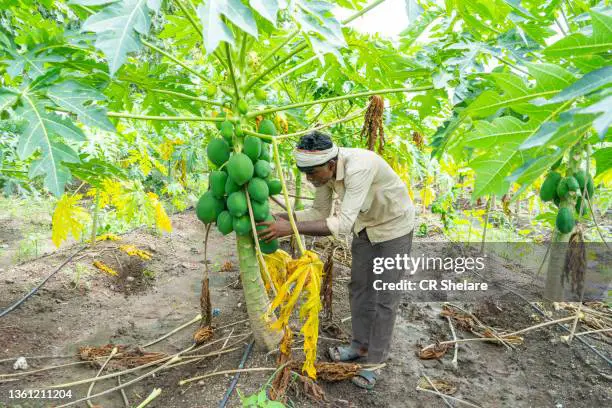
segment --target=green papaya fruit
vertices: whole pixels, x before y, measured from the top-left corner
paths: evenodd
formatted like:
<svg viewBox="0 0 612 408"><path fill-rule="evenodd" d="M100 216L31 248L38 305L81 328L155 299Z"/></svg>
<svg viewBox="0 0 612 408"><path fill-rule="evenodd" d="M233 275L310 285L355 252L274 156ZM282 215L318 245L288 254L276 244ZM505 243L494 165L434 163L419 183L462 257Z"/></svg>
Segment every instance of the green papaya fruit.
<svg viewBox="0 0 612 408"><path fill-rule="evenodd" d="M562 178L557 186L556 192L557 196L561 198L565 198L569 193L570 189L569 186L569 182L568 178Z"/></svg>
<svg viewBox="0 0 612 408"><path fill-rule="evenodd" d="M249 195L253 201L254 200L261 202L267 201L269 194L269 189L267 184L265 180L257 177L253 177L248 184L248 189Z"/></svg>
<svg viewBox="0 0 612 408"><path fill-rule="evenodd" d="M207 147L207 155L210 161L217 166L223 165L230 157L230 148L228 144L224 139L220 138L213 138L209 143Z"/></svg>
<svg viewBox="0 0 612 408"><path fill-rule="evenodd" d="M223 122L222 121L220 132L223 138L230 143L233 141L234 131L234 124L227 120Z"/></svg>
<svg viewBox="0 0 612 408"><path fill-rule="evenodd" d="M265 101L267 98L267 92L264 90L260 88L256 88L254 92L254 94L257 100L261 101Z"/></svg>
<svg viewBox="0 0 612 408"><path fill-rule="evenodd" d="M244 140L243 147L243 153L247 155L253 162L256 162L260 155L262 150L262 144L260 138L253 136L247 135Z"/></svg>
<svg viewBox="0 0 612 408"><path fill-rule="evenodd" d="M269 194L272 195L276 195L281 193L282 191L282 185L280 180L278 179L269 179L267 181L269 189Z"/></svg>
<svg viewBox="0 0 612 408"><path fill-rule="evenodd" d="M226 113L224 110L217 115L217 118L225 118L227 114ZM222 121L218 121L214 123L219 131L221 128Z"/></svg>
<svg viewBox="0 0 612 408"><path fill-rule="evenodd" d="M582 216L588 214L588 204L585 200L584 204L582 204L583 201L582 197L577 197L576 203L575 206L576 213L577 213ZM581 205L582 205L582 211L580 211Z"/></svg>
<svg viewBox="0 0 612 408"><path fill-rule="evenodd" d="M220 213L224 210L224 204L223 200L216 198L211 191L208 191L200 197L196 206L196 215L203 223L207 224L215 221Z"/></svg>
<svg viewBox="0 0 612 408"><path fill-rule="evenodd" d="M228 177L225 186L225 193L229 195L230 194L241 190L241 186L236 184L230 177Z"/></svg>
<svg viewBox="0 0 612 408"><path fill-rule="evenodd" d="M246 101L242 99L240 101L239 99L237 106L239 113L243 114L247 114L248 112L248 105Z"/></svg>
<svg viewBox="0 0 612 408"><path fill-rule="evenodd" d="M556 226L559 231L563 234L568 234L574 229L575 225L575 221L572 213L569 208L564 207L560 208L556 218Z"/></svg>
<svg viewBox="0 0 612 408"><path fill-rule="evenodd" d="M550 172L541 187L540 192L540 198L545 202L553 200L557 196L556 191L558 185L561 179L561 175L556 172Z"/></svg>
<svg viewBox="0 0 612 408"><path fill-rule="evenodd" d="M589 175L588 174L586 185L588 195L589 199L593 198L594 196L594 183L593 178Z"/></svg>
<svg viewBox="0 0 612 408"><path fill-rule="evenodd" d="M270 149L267 144L263 144L262 142L262 149L261 154L259 158L260 160L264 160L270 162L272 157L270 153Z"/></svg>
<svg viewBox="0 0 612 408"><path fill-rule="evenodd" d="M227 180L228 176L226 172L222 171L212 171L209 178L210 182L210 188L215 197L220 199L224 197L225 193L225 187Z"/></svg>
<svg viewBox="0 0 612 408"><path fill-rule="evenodd" d="M254 168L254 172L257 177L264 178L264 179L268 177L271 173L271 168L270 163L264 160L259 160L255 163Z"/></svg>
<svg viewBox="0 0 612 408"><path fill-rule="evenodd" d="M232 216L237 217L241 216L247 213L248 209L247 199L245 193L242 191L236 191L238 192L231 193L228 197L226 202L228 210Z"/></svg>
<svg viewBox="0 0 612 408"><path fill-rule="evenodd" d="M249 181L253 176L254 172L254 168L253 164L251 160L246 154L242 153L234 153L229 159L227 166L229 176L237 185L242 185Z"/></svg>
<svg viewBox="0 0 612 408"><path fill-rule="evenodd" d="M241 236L247 235L251 232L251 228L252 228L250 219L248 215L244 215L242 216L233 218L233 228L237 235L243 235Z"/></svg>
<svg viewBox="0 0 612 408"><path fill-rule="evenodd" d="M233 231L233 218L231 214L227 211L222 211L217 218L216 225L217 223L217 228L223 235L227 235Z"/></svg>
<svg viewBox="0 0 612 408"><path fill-rule="evenodd" d="M268 216L269 214L269 203L267 200L263 202L255 201L256 200L251 200L251 204L255 221L258 222L264 221Z"/></svg>

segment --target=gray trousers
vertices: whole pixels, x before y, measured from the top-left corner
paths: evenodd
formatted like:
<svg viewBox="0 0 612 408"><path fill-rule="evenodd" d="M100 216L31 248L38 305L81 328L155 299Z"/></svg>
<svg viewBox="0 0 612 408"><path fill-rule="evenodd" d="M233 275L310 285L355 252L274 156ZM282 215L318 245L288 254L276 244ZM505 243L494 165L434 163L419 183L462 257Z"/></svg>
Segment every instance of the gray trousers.
<svg viewBox="0 0 612 408"><path fill-rule="evenodd" d="M381 274L374 274L373 269L374 257L388 257L395 258L397 254L410 254L413 232L391 240L374 244L369 241L365 228L356 237L353 233L351 279L349 286L349 293L353 338L352 343L353 347L368 351L367 363L380 363L387 359L391 342L396 315L403 292L398 290L388 291L378 291L374 289L373 283L376 279L385 282L399 282L403 277L405 270L386 270Z"/></svg>

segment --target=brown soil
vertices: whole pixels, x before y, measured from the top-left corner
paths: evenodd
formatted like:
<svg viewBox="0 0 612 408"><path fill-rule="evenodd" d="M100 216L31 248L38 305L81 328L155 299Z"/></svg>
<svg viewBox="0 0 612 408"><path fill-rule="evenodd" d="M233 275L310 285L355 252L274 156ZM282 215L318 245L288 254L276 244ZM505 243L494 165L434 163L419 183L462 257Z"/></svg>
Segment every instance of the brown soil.
<svg viewBox="0 0 612 408"><path fill-rule="evenodd" d="M113 249L118 243L104 242L78 256L23 305L0 320L0 360L17 356L70 355L75 357L54 360L28 358L30 369L77 361L76 354L80 346L102 346L107 344L144 345L186 322L198 314L201 279L204 268L204 228L191 211L173 216L173 233L161 237L141 230L124 235L122 241L153 253L150 261L139 260ZM503 346L481 342L461 344L458 353L458 372L452 366L453 348L441 360L420 360L416 355L419 347L452 337L446 320L439 317L440 303L416 303L407 292L398 314L390 358L373 391L358 390L350 381L320 384L327 395L327 404L310 400L294 386L289 387L288 402L297 407L445 407L444 402L436 396L417 391L416 387L423 373L433 380L446 380L458 388L454 396L484 407L602 407L611 405L610 367L577 341L568 346L558 339L566 333L553 326L525 334L525 343L508 352ZM178 380L216 371L236 369L249 339L230 338L228 346L237 341L234 351L161 372L125 389L130 402L135 407L157 386L163 392L148 407L217 407L231 381L231 375L220 375L179 387ZM216 327L235 324L216 331L213 340L249 332L249 323L237 323L247 318L242 290L231 285L239 278L234 239L211 232L209 247L211 297L213 306L221 312L212 320ZM0 309L7 307L22 296L66 259L77 247L69 247L46 257L23 264L8 266L0 275ZM84 364L34 374L13 382L0 382L0 407L43 407L60 405L58 401L10 399L9 390L33 389L95 376L97 368ZM475 313L484 323L506 330L520 329L542 321L528 305L516 297L507 296L500 299L485 299L475 304L459 304ZM340 321L349 316L347 284L350 278L349 269L335 264L333 301L334 319L345 333L350 333L350 320ZM147 349L172 354L189 346L196 324ZM241 374L237 388L243 395L255 394L268 380L272 372L254 372ZM255 349L244 367L274 367L276 357ZM105 407L123 407L120 394L116 392L96 399L95 404ZM92 267L93 260L100 260L120 273L118 277L106 274ZM325 349L339 342L321 338L319 345L319 358L325 362ZM70 386L74 400L85 396L88 385ZM593 338L587 340L609 356L611 345ZM116 386L115 379L97 382L94 393ZM0 373L15 373L12 361L0 362ZM235 391L228 406L242 406ZM202 351L211 352L223 346L223 340ZM519 278L505 278L520 286L525 283ZM458 331L458 337L473 337L468 333ZM121 381L126 382L136 376L126 374ZM295 356L301 358L301 350L295 350ZM5 233L2 237L5 242L11 238Z"/></svg>

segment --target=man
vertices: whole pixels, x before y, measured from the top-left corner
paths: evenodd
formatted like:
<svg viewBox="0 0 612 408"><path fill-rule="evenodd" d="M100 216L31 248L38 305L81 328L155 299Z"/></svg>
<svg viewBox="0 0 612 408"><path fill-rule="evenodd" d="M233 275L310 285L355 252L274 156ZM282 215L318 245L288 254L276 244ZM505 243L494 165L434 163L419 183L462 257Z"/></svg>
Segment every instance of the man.
<svg viewBox="0 0 612 408"><path fill-rule="evenodd" d="M353 340L350 345L330 348L329 354L333 361L348 361L366 357L368 363L379 364L387 359L397 310L401 296L401 291L376 291L372 283L377 279L386 282L399 282L405 270L394 269L386 270L381 274L373 274L374 257L396 258L410 253L414 220L414 208L406 187L400 178L382 158L372 151L356 148L338 148L328 135L315 130L301 138L294 153L298 168L316 188L313 207L295 213L298 231L302 234L316 236L332 235L337 238L353 232L351 278L349 289ZM276 215L277 221L257 223L269 227L259 232L260 239L267 240L292 235L292 230L286 213ZM376 373L370 370L362 370L352 380L358 387L372 389L376 381ZM333 193L337 193L342 203L338 216L332 214Z"/></svg>

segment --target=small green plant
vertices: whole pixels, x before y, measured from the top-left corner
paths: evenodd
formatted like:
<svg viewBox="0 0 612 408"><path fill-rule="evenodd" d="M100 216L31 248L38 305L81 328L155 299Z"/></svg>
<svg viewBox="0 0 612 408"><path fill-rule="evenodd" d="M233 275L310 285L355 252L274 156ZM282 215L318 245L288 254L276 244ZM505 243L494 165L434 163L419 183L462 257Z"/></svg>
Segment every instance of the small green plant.
<svg viewBox="0 0 612 408"><path fill-rule="evenodd" d="M417 237L423 237L427 236L428 232L428 225L425 223L421 223L416 234Z"/></svg>
<svg viewBox="0 0 612 408"><path fill-rule="evenodd" d="M25 238L19 241L18 246L18 250L14 257L14 262L21 262L29 260L35 258L39 255L39 242L44 234L38 233L28 233Z"/></svg>
<svg viewBox="0 0 612 408"><path fill-rule="evenodd" d="M278 401L274 401L269 399L267 391L271 386L271 384L277 373L285 367L285 365L282 365L271 375L267 381L258 392L251 395L247 397L243 396L238 389L236 390L240 398L243 408L286 408L286 405Z"/></svg>
<svg viewBox="0 0 612 408"><path fill-rule="evenodd" d="M239 396L241 400L242 407L247 408L284 408L287 406L280 402L274 401L269 399L267 393L267 386L264 386L258 393L245 397L237 390Z"/></svg>
<svg viewBox="0 0 612 408"><path fill-rule="evenodd" d="M89 274L89 270L85 265L81 263L77 263L74 268L74 274L71 283L74 288L78 289L81 277L86 275ZM85 285L86 289L90 289L90 286L89 282L85 282Z"/></svg>

